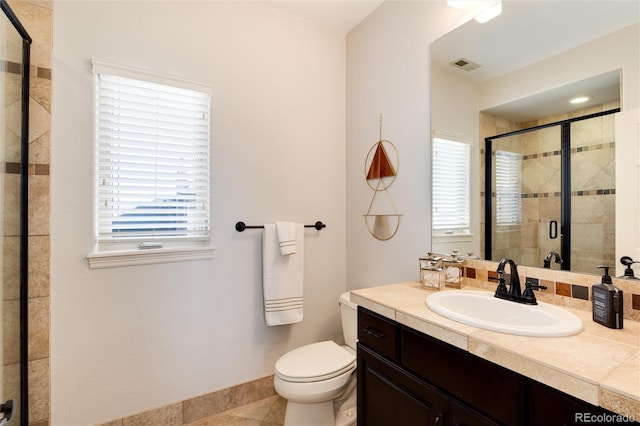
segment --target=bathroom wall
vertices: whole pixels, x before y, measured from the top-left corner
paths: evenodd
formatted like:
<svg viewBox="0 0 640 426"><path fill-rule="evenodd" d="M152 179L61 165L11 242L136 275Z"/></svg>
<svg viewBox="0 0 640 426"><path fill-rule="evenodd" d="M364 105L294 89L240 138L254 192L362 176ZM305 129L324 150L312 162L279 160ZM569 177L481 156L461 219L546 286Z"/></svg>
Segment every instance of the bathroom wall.
<svg viewBox="0 0 640 426"><path fill-rule="evenodd" d="M480 162L479 158L480 152L478 145L479 123L477 118L478 90L472 82L457 73L451 73L431 65L430 104L438 106L430 110L432 136L450 137L456 140L465 141L471 145L470 156L470 206L471 212L480 211L480 192L484 182L483 178L478 179ZM464 254L469 253L480 254L480 237L482 233L477 215L471 214L470 233L467 235L432 235L432 244L431 248L434 253L450 253L455 249Z"/></svg>
<svg viewBox="0 0 640 426"><path fill-rule="evenodd" d="M636 23L567 51L483 83L480 90L479 109L483 110L537 93L544 91L551 87L556 87L622 68L622 107L626 111L640 107L640 53L631 41L638 40L640 33L640 23Z"/></svg>
<svg viewBox="0 0 640 426"><path fill-rule="evenodd" d="M347 101L347 276L348 287L354 289L418 278L418 258L431 251L430 154L430 81L429 44L467 19L460 10L449 8L444 1L386 1L362 23L348 34ZM398 152L398 171L396 180L387 190L401 216L397 234L389 241L379 241L370 235L362 216L367 210L373 194L365 180L364 164L368 151L379 138L379 124L378 117L383 114L382 137L394 143Z"/></svg>
<svg viewBox="0 0 640 426"><path fill-rule="evenodd" d="M96 2L68 1L54 2L52 161L51 250L51 424L62 425L100 423L213 392L272 374L276 359L295 346L339 336L338 295L346 289L345 94L346 44L344 36L256 2ZM89 62L93 57L212 84L212 125L213 241L217 251L213 260L91 270L85 257L93 248L92 212L93 80ZM234 226L239 219L253 226L284 219L312 223L323 220L327 229L305 231L305 315L303 323L272 328L265 326L261 301L261 230L235 231Z"/></svg>

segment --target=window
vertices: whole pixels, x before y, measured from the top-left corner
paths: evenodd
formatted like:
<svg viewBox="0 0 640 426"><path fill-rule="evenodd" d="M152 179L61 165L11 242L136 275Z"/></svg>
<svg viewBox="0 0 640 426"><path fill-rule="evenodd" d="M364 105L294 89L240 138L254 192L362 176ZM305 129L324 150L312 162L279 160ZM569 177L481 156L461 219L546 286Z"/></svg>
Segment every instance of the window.
<svg viewBox="0 0 640 426"><path fill-rule="evenodd" d="M206 86L200 87L193 83L128 69L93 60L93 71L96 76L96 228L99 251L195 246L206 246L210 236L210 184L209 180L210 126L210 92Z"/></svg>
<svg viewBox="0 0 640 426"><path fill-rule="evenodd" d="M517 153L497 150L495 158L496 218L496 224L500 226L510 226L522 224L521 201L521 185L522 180L521 169L521 155Z"/></svg>
<svg viewBox="0 0 640 426"><path fill-rule="evenodd" d="M470 147L468 143L435 137L433 141L432 154L432 226L435 232L443 233L464 232L469 232L470 224Z"/></svg>

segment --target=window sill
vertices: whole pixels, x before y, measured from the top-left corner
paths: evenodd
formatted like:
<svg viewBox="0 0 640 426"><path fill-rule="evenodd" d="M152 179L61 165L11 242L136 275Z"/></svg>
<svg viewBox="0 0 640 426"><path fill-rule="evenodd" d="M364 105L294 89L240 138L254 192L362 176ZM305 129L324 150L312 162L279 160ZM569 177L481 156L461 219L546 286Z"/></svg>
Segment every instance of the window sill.
<svg viewBox="0 0 640 426"><path fill-rule="evenodd" d="M437 243L452 242L473 242L474 235L470 233L452 233L448 234L440 233L438 234L433 234L432 237L433 242Z"/></svg>
<svg viewBox="0 0 640 426"><path fill-rule="evenodd" d="M142 250L130 250L98 252L87 254L90 269L98 269L116 267L130 266L196 260L202 260L213 259L215 252L215 247L180 247L176 248L166 248Z"/></svg>

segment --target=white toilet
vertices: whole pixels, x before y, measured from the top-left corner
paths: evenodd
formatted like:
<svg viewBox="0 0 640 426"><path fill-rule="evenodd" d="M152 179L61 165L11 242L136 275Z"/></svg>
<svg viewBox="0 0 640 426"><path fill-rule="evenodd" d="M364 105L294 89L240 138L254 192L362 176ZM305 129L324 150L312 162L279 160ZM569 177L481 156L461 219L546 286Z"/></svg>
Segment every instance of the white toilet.
<svg viewBox="0 0 640 426"><path fill-rule="evenodd" d="M357 305L350 301L350 295L348 291L340 296L339 301L344 338L347 346L341 346L331 341L324 341L303 346L292 350L284 355L275 364L274 387L278 394L287 400L287 405L284 426L345 426L355 424L356 418L356 352L357 330Z"/></svg>

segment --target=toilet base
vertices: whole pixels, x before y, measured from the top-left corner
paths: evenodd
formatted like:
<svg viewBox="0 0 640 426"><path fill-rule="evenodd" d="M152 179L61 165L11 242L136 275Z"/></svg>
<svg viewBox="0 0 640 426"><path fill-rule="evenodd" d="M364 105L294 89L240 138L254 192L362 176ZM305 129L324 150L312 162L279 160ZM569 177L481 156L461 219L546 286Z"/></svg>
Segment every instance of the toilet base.
<svg viewBox="0 0 640 426"><path fill-rule="evenodd" d="M355 388L350 391L348 398L346 400L338 401L334 401L335 422L335 426L356 426L357 410L357 400Z"/></svg>
<svg viewBox="0 0 640 426"><path fill-rule="evenodd" d="M352 380L350 384L345 390L341 397L335 400L317 403L299 403L288 401L285 414L284 426L355 426L357 414L357 401L355 385L355 380Z"/></svg>
<svg viewBox="0 0 640 426"><path fill-rule="evenodd" d="M335 414L332 400L324 402L316 403L299 403L288 401L285 414L284 426L320 426L335 425Z"/></svg>

